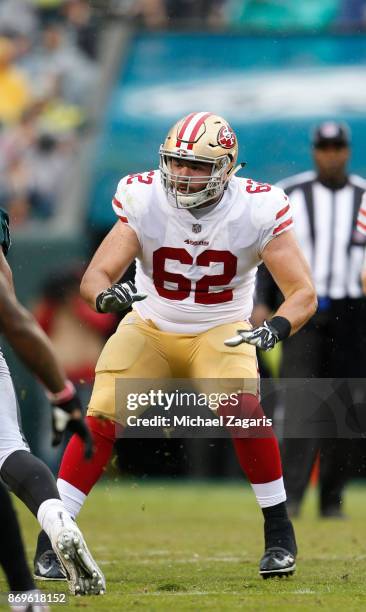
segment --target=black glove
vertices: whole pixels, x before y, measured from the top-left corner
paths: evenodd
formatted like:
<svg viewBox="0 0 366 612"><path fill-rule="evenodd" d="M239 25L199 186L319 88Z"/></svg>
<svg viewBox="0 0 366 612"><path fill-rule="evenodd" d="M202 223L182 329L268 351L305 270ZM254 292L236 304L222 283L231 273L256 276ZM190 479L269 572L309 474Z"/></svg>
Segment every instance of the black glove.
<svg viewBox="0 0 366 612"><path fill-rule="evenodd" d="M140 301L148 297L144 294L137 293L137 289L131 281L128 281L124 283L116 283L98 295L96 299L96 307L97 311L102 313L111 312L120 313L126 310L136 301Z"/></svg>
<svg viewBox="0 0 366 612"><path fill-rule="evenodd" d="M269 321L264 321L262 325L249 330L237 330L237 335L224 341L225 345L233 347L237 346L244 342L255 346L266 351L273 349L277 342L284 339L290 335L291 329L291 324L286 318L278 316Z"/></svg>
<svg viewBox="0 0 366 612"><path fill-rule="evenodd" d="M89 460L93 455L93 440L88 427L84 420L81 409L81 403L74 386L71 381L67 381L64 390L55 394L47 393L52 407L52 427L53 431L52 446L57 446L61 441L65 431L76 433L84 443L84 457ZM81 416L71 416L76 410Z"/></svg>

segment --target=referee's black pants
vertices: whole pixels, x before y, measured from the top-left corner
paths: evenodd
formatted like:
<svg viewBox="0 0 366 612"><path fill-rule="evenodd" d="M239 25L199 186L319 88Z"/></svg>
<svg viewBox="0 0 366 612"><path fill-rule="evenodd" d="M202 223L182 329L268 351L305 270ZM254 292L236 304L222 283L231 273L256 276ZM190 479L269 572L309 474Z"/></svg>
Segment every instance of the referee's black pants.
<svg viewBox="0 0 366 612"><path fill-rule="evenodd" d="M327 308L317 313L305 327L296 334L283 342L283 357L281 374L283 378L361 378L366 376L366 302L364 298L348 299L330 300ZM304 416L315 401L310 391L299 394L296 390L289 389L286 394L284 428L284 435L282 445L282 458L285 485L289 504L295 509L301 502L308 483L313 465L318 452L320 456L320 513L326 516L341 508L343 488L351 476L355 474L360 450L360 443L352 439L324 437L324 424L319 419L319 430L313 438L288 438L286 423L290 423L292 411Z"/></svg>

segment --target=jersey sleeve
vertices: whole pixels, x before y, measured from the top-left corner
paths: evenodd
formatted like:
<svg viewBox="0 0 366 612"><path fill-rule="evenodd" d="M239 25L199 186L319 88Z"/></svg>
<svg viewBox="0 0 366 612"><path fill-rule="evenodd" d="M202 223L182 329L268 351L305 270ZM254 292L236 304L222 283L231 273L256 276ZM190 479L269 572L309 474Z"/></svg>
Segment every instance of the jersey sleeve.
<svg viewBox="0 0 366 612"><path fill-rule="evenodd" d="M358 214L357 221L357 226L356 226L358 231L365 236L366 236L366 192L365 192L362 197L361 204Z"/></svg>
<svg viewBox="0 0 366 612"><path fill-rule="evenodd" d="M258 254L262 253L266 245L273 239L279 236L283 233L292 229L294 225L293 220L291 206L289 199L282 189L275 187L271 187L271 191L265 194L261 202L258 203L255 215L255 225L259 228L258 245Z"/></svg>
<svg viewBox="0 0 366 612"><path fill-rule="evenodd" d="M140 232L138 218L138 198L136 193L134 193L133 185L126 184L128 177L125 177L120 180L115 194L112 200L112 206L115 213L122 223L126 224L134 230L140 241Z"/></svg>
<svg viewBox="0 0 366 612"><path fill-rule="evenodd" d="M11 245L11 241L9 227L9 219L8 215L4 210L0 208L0 243L5 256L7 254Z"/></svg>

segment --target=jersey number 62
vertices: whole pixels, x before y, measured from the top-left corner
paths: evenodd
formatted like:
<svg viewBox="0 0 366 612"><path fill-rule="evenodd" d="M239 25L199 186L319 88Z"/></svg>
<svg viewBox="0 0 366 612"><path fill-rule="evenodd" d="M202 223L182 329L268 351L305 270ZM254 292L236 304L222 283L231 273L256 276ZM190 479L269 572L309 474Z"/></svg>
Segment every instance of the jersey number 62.
<svg viewBox="0 0 366 612"><path fill-rule="evenodd" d="M187 250L183 248L162 247L153 253L153 279L156 290L161 297L173 300L183 300L188 298L192 290L192 281L188 278L181 274L170 272L165 269L165 263L167 259L178 261L183 264L209 267L211 263L223 263L223 273L214 275L205 275L195 283L194 292L194 302L202 304L216 304L230 301L234 298L232 289L226 288L216 292L210 291L210 287L224 286L229 284L236 275L237 267L237 257L228 251L207 250L199 254L194 263L193 258ZM164 287L166 282L177 284L176 288L172 289Z"/></svg>

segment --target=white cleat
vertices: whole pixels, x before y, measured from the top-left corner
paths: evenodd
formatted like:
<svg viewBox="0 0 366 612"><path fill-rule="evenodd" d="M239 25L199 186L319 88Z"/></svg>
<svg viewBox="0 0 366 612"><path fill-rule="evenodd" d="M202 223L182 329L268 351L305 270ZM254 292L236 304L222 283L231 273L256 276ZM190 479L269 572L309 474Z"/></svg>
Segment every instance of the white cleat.
<svg viewBox="0 0 366 612"><path fill-rule="evenodd" d="M89 551L82 535L76 524L70 521L66 521L58 527L55 526L55 531L52 538L52 542L53 548L66 574L70 592L75 595L86 595L91 594L95 595L104 594L106 587L104 576Z"/></svg>

